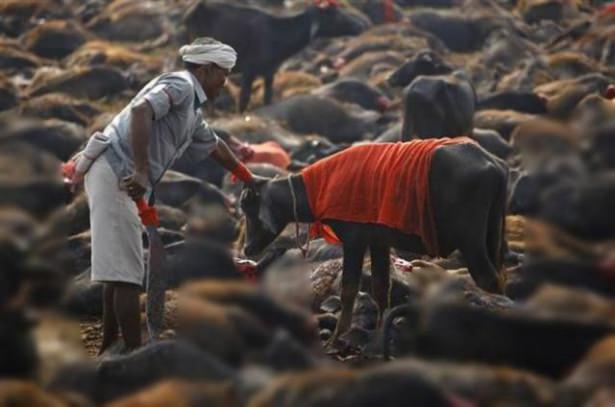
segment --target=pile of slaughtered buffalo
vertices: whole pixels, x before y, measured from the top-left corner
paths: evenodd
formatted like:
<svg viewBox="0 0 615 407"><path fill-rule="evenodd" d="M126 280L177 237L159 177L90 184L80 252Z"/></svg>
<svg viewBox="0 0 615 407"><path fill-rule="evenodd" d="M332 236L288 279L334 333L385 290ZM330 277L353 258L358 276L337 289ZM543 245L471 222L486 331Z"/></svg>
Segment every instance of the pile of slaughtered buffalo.
<svg viewBox="0 0 615 407"><path fill-rule="evenodd" d="M0 0L0 406L400 406L612 406L615 402L615 3L600 0ZM135 349L123 347L121 336L102 353L104 283L91 278L92 238L88 197L83 188L71 189L59 168L84 147L92 135L104 130L141 89L160 74L184 70L178 49L202 37L212 37L236 49L238 60L216 98L209 98L200 111L208 125L259 181L249 188L207 155L184 154L176 158L156 186L157 232L164 260L156 263L151 229L142 235L146 266L160 278L156 302L151 281L140 290L142 345ZM150 308L161 305L159 329L152 335Z"/></svg>

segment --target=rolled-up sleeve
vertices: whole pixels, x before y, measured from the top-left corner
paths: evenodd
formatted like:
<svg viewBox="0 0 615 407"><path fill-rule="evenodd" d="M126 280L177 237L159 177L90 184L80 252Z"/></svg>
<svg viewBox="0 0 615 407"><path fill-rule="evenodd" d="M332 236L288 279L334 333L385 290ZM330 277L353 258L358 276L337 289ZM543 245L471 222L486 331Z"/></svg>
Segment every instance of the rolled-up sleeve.
<svg viewBox="0 0 615 407"><path fill-rule="evenodd" d="M208 157L217 147L219 138L210 126L204 120L200 120L200 123L197 125L193 135L192 142L184 153L190 160L198 162Z"/></svg>
<svg viewBox="0 0 615 407"><path fill-rule="evenodd" d="M153 86L151 90L144 94L143 97L150 105L154 113L154 119L158 120L165 116L173 107L179 105L194 91L190 82L182 78L179 77L175 78L168 78Z"/></svg>

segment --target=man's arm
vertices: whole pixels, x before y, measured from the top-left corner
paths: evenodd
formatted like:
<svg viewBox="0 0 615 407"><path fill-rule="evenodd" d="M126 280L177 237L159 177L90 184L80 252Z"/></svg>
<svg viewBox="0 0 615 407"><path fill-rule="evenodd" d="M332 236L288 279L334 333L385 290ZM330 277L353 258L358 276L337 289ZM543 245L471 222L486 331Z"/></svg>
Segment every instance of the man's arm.
<svg viewBox="0 0 615 407"><path fill-rule="evenodd" d="M217 147L211 152L211 157L223 167L227 170L231 172L235 169L240 162L233 153L228 146L223 140L219 138L217 142Z"/></svg>
<svg viewBox="0 0 615 407"><path fill-rule="evenodd" d="M131 114L130 133L134 164L134 173L121 183L133 199L137 199L142 197L147 187L149 179L149 140L154 114L152 108L146 100L142 100L131 107Z"/></svg>
<svg viewBox="0 0 615 407"><path fill-rule="evenodd" d="M147 175L149 170L149 159L148 150L150 133L152 129L153 111L147 101L143 100L135 104L131 109L131 121L130 125L131 143L134 158L135 174L143 174Z"/></svg>
<svg viewBox="0 0 615 407"><path fill-rule="evenodd" d="M208 156L212 157L217 163L230 172L238 179L250 187L255 187L266 179L253 175L249 169L237 158L224 140L217 136L204 120L201 120L194 133L192 143L186 152L195 159L201 160Z"/></svg>
<svg viewBox="0 0 615 407"><path fill-rule="evenodd" d="M243 182L249 187L254 188L259 184L266 181L266 179L255 175L240 161L236 157L232 151L222 139L218 139L216 147L211 154L211 157L223 167L234 175L238 179Z"/></svg>

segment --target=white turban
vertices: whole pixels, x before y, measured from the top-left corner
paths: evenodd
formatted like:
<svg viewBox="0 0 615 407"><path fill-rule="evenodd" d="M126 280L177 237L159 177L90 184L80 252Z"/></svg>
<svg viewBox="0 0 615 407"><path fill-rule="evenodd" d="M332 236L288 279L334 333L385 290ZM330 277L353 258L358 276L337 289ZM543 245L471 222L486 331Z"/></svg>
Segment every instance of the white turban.
<svg viewBox="0 0 615 407"><path fill-rule="evenodd" d="M210 38L200 38L195 40L192 44L182 46L179 51L183 61L191 63L204 65L213 63L224 69L231 70L235 65L237 58L237 53L233 48L226 44Z"/></svg>

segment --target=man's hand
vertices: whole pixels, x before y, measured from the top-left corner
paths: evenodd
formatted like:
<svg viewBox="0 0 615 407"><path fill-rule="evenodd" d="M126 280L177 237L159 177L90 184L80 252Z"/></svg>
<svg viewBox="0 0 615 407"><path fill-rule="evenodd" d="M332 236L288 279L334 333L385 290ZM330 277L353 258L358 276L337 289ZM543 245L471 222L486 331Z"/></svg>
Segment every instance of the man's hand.
<svg viewBox="0 0 615 407"><path fill-rule="evenodd" d="M76 159L72 159L67 162L61 165L61 172L65 183L67 183L72 194L76 193L83 181L85 173L77 171Z"/></svg>
<svg viewBox="0 0 615 407"><path fill-rule="evenodd" d="M120 188L126 191L131 198L136 201L142 198L147 188L148 182L148 178L147 174L139 173L135 173L130 176L123 179L120 184Z"/></svg>
<svg viewBox="0 0 615 407"><path fill-rule="evenodd" d="M83 183L84 178L85 174L76 171L70 179L70 189L71 193L75 194L79 188Z"/></svg>
<svg viewBox="0 0 615 407"><path fill-rule="evenodd" d="M211 157L226 169L231 172L233 176L231 178L232 182L236 182L238 180L244 182L244 186L254 191L257 191L259 187L269 180L268 178L258 176L253 174L242 162L238 160L225 142L221 138L218 142L217 148L212 152Z"/></svg>

